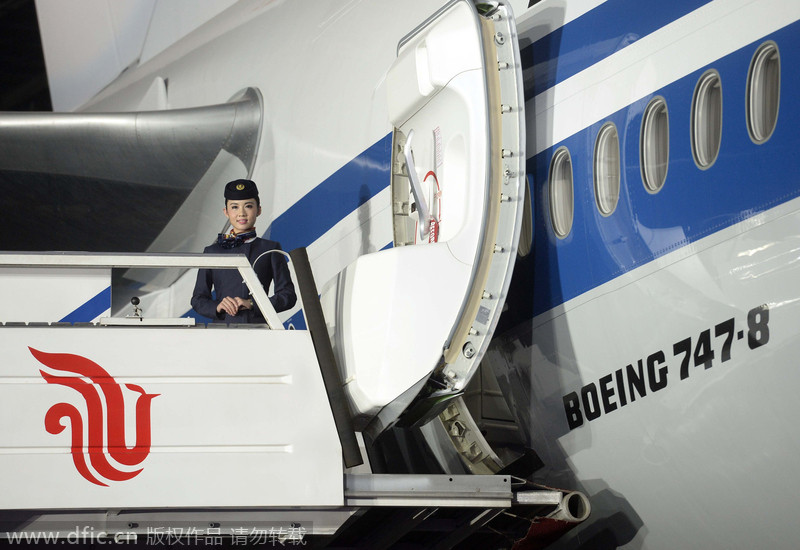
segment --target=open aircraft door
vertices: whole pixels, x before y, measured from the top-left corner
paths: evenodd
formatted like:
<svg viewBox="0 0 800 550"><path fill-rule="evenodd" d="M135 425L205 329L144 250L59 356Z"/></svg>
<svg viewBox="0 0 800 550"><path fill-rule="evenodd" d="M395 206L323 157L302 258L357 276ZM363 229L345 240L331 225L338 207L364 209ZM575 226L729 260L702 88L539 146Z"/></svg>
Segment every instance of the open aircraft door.
<svg viewBox="0 0 800 550"><path fill-rule="evenodd" d="M410 401L432 373L446 388L459 392L469 380L486 348L501 313L516 255L524 198L524 101L516 31L510 8L498 2L478 4L463 0L450 3L399 42L397 59L387 74L388 116L394 127L391 189L394 247L361 257L342 272L339 280L336 343L345 378L345 387L356 413L369 418L391 402Z"/></svg>

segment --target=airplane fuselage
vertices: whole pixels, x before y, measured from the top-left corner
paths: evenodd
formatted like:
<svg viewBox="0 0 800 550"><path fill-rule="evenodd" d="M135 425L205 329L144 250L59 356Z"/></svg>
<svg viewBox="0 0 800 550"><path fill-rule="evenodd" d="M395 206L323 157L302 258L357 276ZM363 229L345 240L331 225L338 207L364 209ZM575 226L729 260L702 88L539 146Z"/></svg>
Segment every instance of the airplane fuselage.
<svg viewBox="0 0 800 550"><path fill-rule="evenodd" d="M702 548L793 547L800 538L793 511L800 480L793 468L800 440L793 425L800 312L797 303L800 163L795 96L800 88L795 60L800 54L800 9L793 0L687 0L665 4L622 0L559 2L512 1L519 35L527 130L526 169L531 208L503 314L482 364L496 376L526 440L546 464L533 478L535 482L584 491L593 505L593 517L561 541L561 547ZM401 4L369 1L344 5L242 1L145 64L125 72L82 109L87 112L154 111L223 104L247 89L257 89L263 112L252 168L230 163L218 176L248 176L260 185L263 214L257 230L289 249L306 245L321 293L356 259L393 246L391 188L392 125L386 100L387 72L396 57L400 40L445 3L414 0ZM207 214L221 209L222 198L210 193L191 202L169 231L194 235L168 251L195 251L223 228L224 220ZM170 316L185 315L194 279L188 273L168 289ZM448 286L433 273L421 273L423 284ZM446 224L448 195L442 187L440 221ZM296 309L284 321L299 323ZM333 333L341 318L328 318Z"/></svg>

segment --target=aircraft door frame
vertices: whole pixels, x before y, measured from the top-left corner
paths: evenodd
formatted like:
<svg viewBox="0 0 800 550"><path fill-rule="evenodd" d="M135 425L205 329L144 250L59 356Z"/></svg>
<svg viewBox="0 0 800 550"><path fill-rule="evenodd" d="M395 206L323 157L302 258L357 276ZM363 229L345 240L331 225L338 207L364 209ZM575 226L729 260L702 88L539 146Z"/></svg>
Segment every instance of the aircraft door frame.
<svg viewBox="0 0 800 550"><path fill-rule="evenodd" d="M339 296L339 350L351 403L358 414L373 414L432 372L453 391L460 391L474 373L499 319L516 257L524 200L525 118L519 50L513 16L508 6L498 2L476 6L467 0L452 1L399 42L397 60L387 73L387 98L393 133L392 176L393 248L359 258L343 272Z"/></svg>

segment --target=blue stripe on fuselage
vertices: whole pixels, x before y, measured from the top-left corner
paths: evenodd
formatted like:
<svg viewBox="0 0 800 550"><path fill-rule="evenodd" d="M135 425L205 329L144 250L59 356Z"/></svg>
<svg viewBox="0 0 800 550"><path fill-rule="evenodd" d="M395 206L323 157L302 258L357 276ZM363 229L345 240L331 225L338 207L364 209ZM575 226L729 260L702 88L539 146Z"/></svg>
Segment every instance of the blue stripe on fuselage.
<svg viewBox="0 0 800 550"><path fill-rule="evenodd" d="M676 249L698 240L800 195L800 157L797 153L800 110L793 98L800 89L800 75L793 69L800 61L800 23L793 24L665 87L529 159L526 167L535 180L532 190L536 212L535 244L532 263L526 259L515 274L533 287L533 315L540 314ZM750 61L758 46L770 38L780 47L781 71L780 107L776 130L766 143L757 146L749 137L745 120L745 88ZM695 84L706 69L714 67L722 81L723 131L719 156L708 170L700 170L693 161L690 142L690 111ZM669 165L666 183L658 194L649 194L642 183L639 164L639 141L643 111L650 99L660 95L666 99L669 115ZM595 204L592 169L593 147L599 128L608 121L613 121L619 132L622 168L619 204L610 217L601 217ZM565 145L571 153L574 182L574 222L571 233L563 240L556 239L550 224L547 189L549 165L554 152Z"/></svg>
<svg viewBox="0 0 800 550"><path fill-rule="evenodd" d="M525 95L526 101L620 50L706 4L711 0L675 0L655 4L638 0L609 0L525 47L525 35L520 35L521 59L526 86Z"/></svg>
<svg viewBox="0 0 800 550"><path fill-rule="evenodd" d="M390 165L392 134L389 133L318 185L275 219L265 234L268 238L280 242L283 249L288 251L298 247L308 246L319 238L339 222L390 184Z"/></svg>
<svg viewBox="0 0 800 550"><path fill-rule="evenodd" d="M111 305L111 287L107 287L95 296L58 321L71 323L80 322L90 322L106 311L110 309Z"/></svg>

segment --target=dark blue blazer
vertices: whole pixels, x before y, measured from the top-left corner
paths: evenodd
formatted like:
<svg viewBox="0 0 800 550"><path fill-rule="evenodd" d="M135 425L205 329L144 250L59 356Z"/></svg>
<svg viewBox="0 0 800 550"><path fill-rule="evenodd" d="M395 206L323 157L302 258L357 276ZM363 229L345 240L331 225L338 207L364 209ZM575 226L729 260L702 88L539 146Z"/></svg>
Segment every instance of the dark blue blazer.
<svg viewBox="0 0 800 550"><path fill-rule="evenodd" d="M261 254L271 250L280 250L280 244L274 241L257 238L234 248L226 249L215 243L205 248L203 253L224 254L244 254L254 269L265 291L269 291L270 284L274 281L274 295L269 298L277 313L292 308L296 302L296 296L285 256L279 253ZM254 310L243 310L233 317L223 312L217 313L216 308L223 298L228 296L233 297L250 298L250 293L237 269L200 269L191 301L192 306L196 312L215 321L229 323L265 323L264 316L255 305ZM212 287L216 294L216 299L212 297Z"/></svg>

